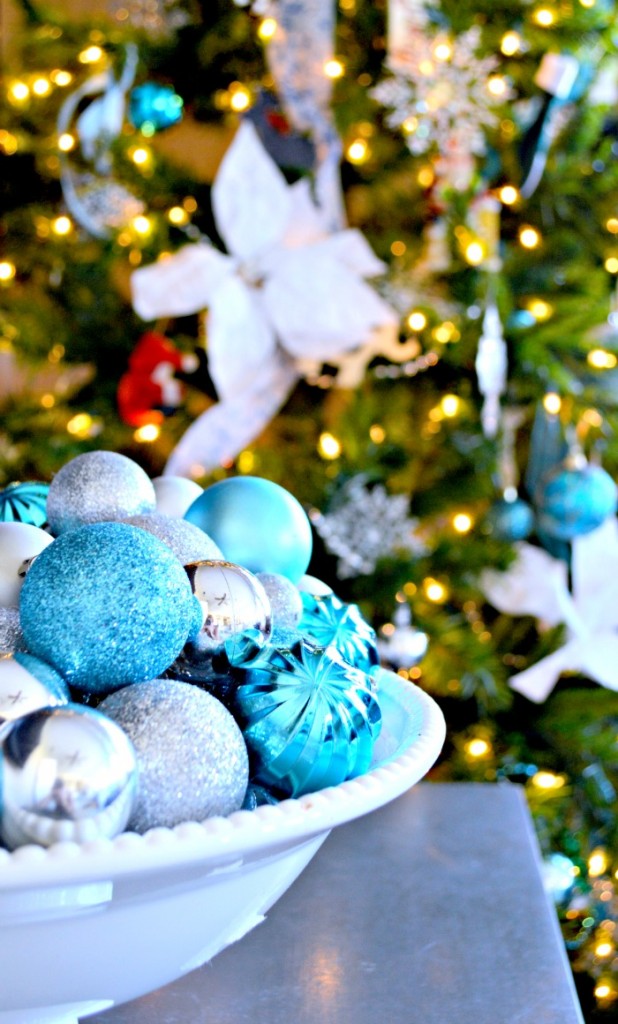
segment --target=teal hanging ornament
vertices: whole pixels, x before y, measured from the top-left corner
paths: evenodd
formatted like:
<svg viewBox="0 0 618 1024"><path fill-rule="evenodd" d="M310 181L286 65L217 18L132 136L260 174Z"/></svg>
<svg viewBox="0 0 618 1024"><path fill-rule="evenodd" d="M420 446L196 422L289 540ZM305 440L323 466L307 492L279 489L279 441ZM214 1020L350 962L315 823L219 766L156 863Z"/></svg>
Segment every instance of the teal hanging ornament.
<svg viewBox="0 0 618 1024"><path fill-rule="evenodd" d="M535 495L541 481L546 477L547 473L562 463L568 450L563 428L558 411L550 411L553 407L547 394L542 402L538 403L532 428L528 461L525 476L525 485L527 492L531 497ZM559 409L559 400L555 404Z"/></svg>
<svg viewBox="0 0 618 1024"><path fill-rule="evenodd" d="M370 677L346 663L333 648L325 650L300 637L285 645L270 645L263 649L246 668L244 680L237 688L234 713L241 726L250 753L251 777L257 783L294 797L340 783L367 771L371 762L374 742L381 729L381 711Z"/></svg>
<svg viewBox="0 0 618 1024"><path fill-rule="evenodd" d="M514 490L506 489L504 495L492 503L483 522L483 532L501 540L513 543L527 538L532 531L534 523L534 513L530 505L518 496Z"/></svg>
<svg viewBox="0 0 618 1024"><path fill-rule="evenodd" d="M589 463L582 451L575 447L561 465L546 476L540 483L535 499L537 510L537 522L539 531L556 540L567 541L592 531L598 527L610 516L616 514L617 502L617 489L613 479L602 467Z"/></svg>
<svg viewBox="0 0 618 1024"><path fill-rule="evenodd" d="M300 632L306 635L321 647L334 646L346 662L365 672L371 671L379 662L376 633L363 617L357 605L344 603L333 592L323 595L315 595L302 591L303 612L298 628Z"/></svg>
<svg viewBox="0 0 618 1024"><path fill-rule="evenodd" d="M15 482L8 485L4 490L0 491L0 522L19 522L38 527L43 527L47 520L46 506L49 484L38 482Z"/></svg>
<svg viewBox="0 0 618 1024"><path fill-rule="evenodd" d="M181 120L183 109L183 100L174 90L171 86L155 82L146 82L132 89L129 99L129 121L146 136L170 127Z"/></svg>

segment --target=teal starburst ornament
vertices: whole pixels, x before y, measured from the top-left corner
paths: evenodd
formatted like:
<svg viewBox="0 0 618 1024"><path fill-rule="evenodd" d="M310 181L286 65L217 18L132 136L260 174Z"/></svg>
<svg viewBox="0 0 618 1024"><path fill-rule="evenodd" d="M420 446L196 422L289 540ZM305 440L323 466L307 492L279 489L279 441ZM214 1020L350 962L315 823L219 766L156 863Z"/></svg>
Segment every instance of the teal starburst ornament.
<svg viewBox="0 0 618 1024"><path fill-rule="evenodd" d="M15 482L8 485L4 490L0 491L0 522L19 522L38 527L43 527L47 520L46 505L49 485L41 482Z"/></svg>
<svg viewBox="0 0 618 1024"><path fill-rule="evenodd" d="M236 710L250 754L253 781L293 797L334 785L364 773L369 768L375 740L379 734L382 720L380 707L370 677L347 664L333 648L325 650L300 637L286 646L268 646L252 662L236 694Z"/></svg>
<svg viewBox="0 0 618 1024"><path fill-rule="evenodd" d="M298 629L322 647L334 646L345 661L364 672L370 672L379 662L376 633L363 617L357 605L345 603L333 593L318 596L302 591L303 612Z"/></svg>

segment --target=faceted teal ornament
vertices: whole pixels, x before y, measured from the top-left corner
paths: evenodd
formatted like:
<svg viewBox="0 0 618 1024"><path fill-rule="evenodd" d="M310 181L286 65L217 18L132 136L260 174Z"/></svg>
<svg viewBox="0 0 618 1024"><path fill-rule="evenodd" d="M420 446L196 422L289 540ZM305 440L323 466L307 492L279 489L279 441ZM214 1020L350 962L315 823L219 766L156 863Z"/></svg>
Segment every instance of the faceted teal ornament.
<svg viewBox="0 0 618 1024"><path fill-rule="evenodd" d="M13 482L0 492L0 522L19 522L38 527L43 527L47 520L46 505L49 485L41 482Z"/></svg>
<svg viewBox="0 0 618 1024"><path fill-rule="evenodd" d="M251 777L256 782L291 796L297 796L341 783L347 779L363 774L370 766L374 742L381 728L381 711L370 677L347 664L334 649L323 650L302 638L287 647L268 646L252 661L236 693L235 712L250 752Z"/></svg>
<svg viewBox="0 0 618 1024"><path fill-rule="evenodd" d="M344 603L333 593L322 595L313 595L306 592L301 593L304 611L297 629L304 634L310 637L321 647L334 646L345 661L364 672L369 672L379 664L379 658L376 633L363 617L357 605Z"/></svg>
<svg viewBox="0 0 618 1024"><path fill-rule="evenodd" d="M512 542L523 540L531 534L534 523L534 513L530 505L518 496L511 500L501 498L494 502L488 511L484 525L484 531L497 539Z"/></svg>
<svg viewBox="0 0 618 1024"><path fill-rule="evenodd" d="M615 482L602 467L588 463L583 456L568 456L558 469L550 472L540 484L536 497L538 529L552 538L567 541L592 531L601 525L608 516L615 514L617 506L617 490Z"/></svg>
<svg viewBox="0 0 618 1024"><path fill-rule="evenodd" d="M183 100L174 90L171 86L155 82L146 82L132 89L129 100L129 119L133 125L147 135L167 128L182 120Z"/></svg>
<svg viewBox="0 0 618 1024"><path fill-rule="evenodd" d="M312 552L312 538L310 522L302 506L290 492L272 481L252 476L239 476L222 480L209 487L194 501L185 514L185 518L205 531L221 550L226 560L241 566L255 574L263 572L281 574L296 584L307 570Z"/></svg>

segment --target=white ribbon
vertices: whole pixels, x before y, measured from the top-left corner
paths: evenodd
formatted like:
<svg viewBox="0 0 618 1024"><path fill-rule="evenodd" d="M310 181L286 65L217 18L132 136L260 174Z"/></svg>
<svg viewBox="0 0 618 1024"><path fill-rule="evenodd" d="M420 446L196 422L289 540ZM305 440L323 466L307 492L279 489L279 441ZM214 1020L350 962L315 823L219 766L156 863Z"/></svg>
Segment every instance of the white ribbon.
<svg viewBox="0 0 618 1024"><path fill-rule="evenodd" d="M510 685L529 699L539 703L545 700L562 673L568 671L578 672L612 690L618 690L618 519L611 517L595 531L574 539L572 543L572 590L568 589L567 564L524 542L518 545L517 560L505 574L489 570L482 574L481 587L488 600L501 612L513 615L530 614L551 626L564 622L567 628L567 641L560 649L510 679Z"/></svg>
<svg viewBox="0 0 618 1024"><path fill-rule="evenodd" d="M205 471L233 457L269 422L299 376L297 360L323 360L357 348L374 332L387 326L396 334L398 317L364 280L385 270L360 232L351 229L329 234L321 211L313 202L305 179L290 186L261 143L251 122L243 122L222 162L212 190L212 203L217 228L230 254L223 254L206 242L186 246L174 256L133 272L132 283L134 309L143 320L188 315L208 308L208 365L222 405L207 411L187 432L166 467L166 473L192 475L196 465ZM210 429L217 422L216 444Z"/></svg>

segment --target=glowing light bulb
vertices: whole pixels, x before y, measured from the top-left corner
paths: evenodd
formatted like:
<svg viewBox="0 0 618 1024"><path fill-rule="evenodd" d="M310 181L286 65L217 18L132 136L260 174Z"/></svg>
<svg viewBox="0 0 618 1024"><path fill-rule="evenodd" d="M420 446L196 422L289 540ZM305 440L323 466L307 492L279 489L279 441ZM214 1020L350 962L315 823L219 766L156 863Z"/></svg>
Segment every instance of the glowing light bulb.
<svg viewBox="0 0 618 1024"><path fill-rule="evenodd" d="M8 89L9 99L15 102L22 103L28 99L30 95L30 90L27 84L19 79L10 84Z"/></svg>
<svg viewBox="0 0 618 1024"><path fill-rule="evenodd" d="M564 786L565 782L564 777L549 771L542 770L535 773L532 778L532 782L535 787L544 791L560 789Z"/></svg>
<svg viewBox="0 0 618 1024"><path fill-rule="evenodd" d="M613 256L607 258L604 264L606 270L610 273L614 274L618 274L618 258Z"/></svg>
<svg viewBox="0 0 618 1024"><path fill-rule="evenodd" d="M60 135L58 139L58 147L61 152L70 152L75 147L76 141L74 136L70 133L67 132Z"/></svg>
<svg viewBox="0 0 618 1024"><path fill-rule="evenodd" d="M73 229L73 222L67 215L60 215L52 221L52 229L55 234L62 237L70 234Z"/></svg>
<svg viewBox="0 0 618 1024"><path fill-rule="evenodd" d="M264 41L272 39L276 32L277 28L277 23L275 19L271 17L268 17L263 19L258 28L258 36Z"/></svg>
<svg viewBox="0 0 618 1024"><path fill-rule="evenodd" d="M443 323L436 326L432 331L432 337L439 343L444 344L460 340L461 335L455 325L450 321L444 321Z"/></svg>
<svg viewBox="0 0 618 1024"><path fill-rule="evenodd" d="M418 332L424 330L427 325L427 318L423 312L419 310L415 310L407 317L407 323L411 330Z"/></svg>
<svg viewBox="0 0 618 1024"><path fill-rule="evenodd" d="M131 226L136 233L140 236L145 237L152 231L152 224L150 219L144 215L138 215L131 220Z"/></svg>
<svg viewBox="0 0 618 1024"><path fill-rule="evenodd" d="M521 50L522 44L521 36L515 30L510 30L504 34L501 40L500 45L501 52L506 56L513 56Z"/></svg>
<svg viewBox="0 0 618 1024"><path fill-rule="evenodd" d="M246 449L239 453L236 462L238 470L241 474L248 474L252 473L255 467L255 457L253 451Z"/></svg>
<svg viewBox="0 0 618 1024"><path fill-rule="evenodd" d="M465 745L465 750L468 755L473 758L481 758L487 756L491 751L491 746L487 740L478 737L468 741Z"/></svg>
<svg viewBox="0 0 618 1024"><path fill-rule="evenodd" d="M486 249L482 242L475 240L467 244L464 251L464 257L469 264L473 266L479 266L483 261L486 254Z"/></svg>
<svg viewBox="0 0 618 1024"><path fill-rule="evenodd" d="M392 255L397 257L404 255L407 249L406 245L403 241L397 240L391 244L390 249Z"/></svg>
<svg viewBox="0 0 618 1024"><path fill-rule="evenodd" d="M436 60L440 62L446 62L450 60L453 54L453 49L451 43L446 40L442 40L437 42L433 50L433 55Z"/></svg>
<svg viewBox="0 0 618 1024"><path fill-rule="evenodd" d="M369 148L367 142L363 139L356 139L347 147L346 154L349 161L354 164L360 164L366 161L369 154Z"/></svg>
<svg viewBox="0 0 618 1024"><path fill-rule="evenodd" d="M335 436L328 432L323 432L320 436L318 444L318 450L320 455L325 459L330 460L337 459L340 455L342 451L342 446L340 442Z"/></svg>
<svg viewBox="0 0 618 1024"><path fill-rule="evenodd" d="M613 369L618 363L618 359L615 354L599 348L590 351L587 355L587 361L590 366L596 369Z"/></svg>
<svg viewBox="0 0 618 1024"><path fill-rule="evenodd" d="M461 404L459 397L453 394L447 394L442 397L440 404L442 410L445 417L449 418L453 418L459 413Z"/></svg>
<svg viewBox="0 0 618 1024"><path fill-rule="evenodd" d="M51 71L50 76L51 81L57 86L63 88L67 86L72 82L73 78L71 73L63 69L55 69Z"/></svg>
<svg viewBox="0 0 618 1024"><path fill-rule="evenodd" d="M602 1000L606 999L613 994L613 990L610 985L606 982L599 982L596 986L594 990L594 994L597 999Z"/></svg>
<svg viewBox="0 0 618 1024"><path fill-rule="evenodd" d="M100 46L96 45L92 45L82 50L78 55L78 60L84 64L91 64L100 61L104 55L104 52Z"/></svg>
<svg viewBox="0 0 618 1024"><path fill-rule="evenodd" d="M174 206L168 210L167 215L169 222L177 226L185 226L189 221L189 216L187 211L184 207L178 206Z"/></svg>
<svg viewBox="0 0 618 1024"><path fill-rule="evenodd" d="M151 153L146 147L134 147L129 150L129 154L130 158L135 165L142 168L147 166L151 161Z"/></svg>
<svg viewBox="0 0 618 1024"><path fill-rule="evenodd" d="M383 443L386 437L386 431L381 425L377 424L373 424L369 430L369 434L370 438L374 443L379 444Z"/></svg>
<svg viewBox="0 0 618 1024"><path fill-rule="evenodd" d="M136 429L133 435L136 442L141 443L152 443L158 439L160 435L160 427L156 424L152 423L150 424L145 424Z"/></svg>
<svg viewBox="0 0 618 1024"><path fill-rule="evenodd" d="M38 97L42 98L50 94L51 90L51 83L49 79L44 77L39 77L32 83L32 92Z"/></svg>
<svg viewBox="0 0 618 1024"><path fill-rule="evenodd" d="M452 521L453 527L457 533L462 534L462 535L467 533L472 529L473 523L472 517L466 513L459 513L454 516Z"/></svg>
<svg viewBox="0 0 618 1024"><path fill-rule="evenodd" d="M233 83L230 87L230 99L229 101L231 109L238 113L245 111L251 106L251 93L247 88L240 83Z"/></svg>
<svg viewBox="0 0 618 1024"><path fill-rule="evenodd" d="M536 24L545 28L550 27L556 22L556 13L550 8L543 7L535 10L532 16Z"/></svg>
<svg viewBox="0 0 618 1024"><path fill-rule="evenodd" d="M16 137L9 132L3 129L0 129L0 149L8 156L12 155L18 150L18 145Z"/></svg>
<svg viewBox="0 0 618 1024"><path fill-rule="evenodd" d="M607 870L609 866L609 862L607 854L605 850L601 848L593 850L588 859L588 872L591 877L595 878L604 874Z"/></svg>
<svg viewBox="0 0 618 1024"><path fill-rule="evenodd" d="M423 581L423 589L427 598L434 603L443 603L447 598L448 592L445 586L439 581L433 578L429 577Z"/></svg>
<svg viewBox="0 0 618 1024"><path fill-rule="evenodd" d="M614 234L618 234L618 218L614 217L610 217L606 222L605 226L608 232Z"/></svg>
<svg viewBox="0 0 618 1024"><path fill-rule="evenodd" d="M537 321L545 321L553 314L553 307L545 301L539 298L536 298L529 301L527 305L528 311L534 316Z"/></svg>
<svg viewBox="0 0 618 1024"><path fill-rule="evenodd" d="M511 185L504 185L499 192L499 198L503 204L509 206L515 204L518 200L520 196L518 189Z"/></svg>
<svg viewBox="0 0 618 1024"><path fill-rule="evenodd" d="M85 439L90 436L93 426L93 418L87 413L78 413L69 420L66 427L67 432L74 436Z"/></svg>
<svg viewBox="0 0 618 1024"><path fill-rule="evenodd" d="M540 244L541 240L541 236L537 229L529 225L524 225L519 232L519 243L525 248L531 250L537 248Z"/></svg>
<svg viewBox="0 0 618 1024"><path fill-rule="evenodd" d="M425 165L419 169L417 176L418 184L423 188L428 189L434 184L435 178L435 174L432 167L429 165Z"/></svg>
<svg viewBox="0 0 618 1024"><path fill-rule="evenodd" d="M606 940L605 940L598 943L594 951L596 956L603 958L607 957L613 952L614 948L613 944Z"/></svg>
<svg viewBox="0 0 618 1024"><path fill-rule="evenodd" d="M333 58L325 62L323 69L324 73L328 78L335 79L339 79L345 74L345 67L341 60Z"/></svg>
<svg viewBox="0 0 618 1024"><path fill-rule="evenodd" d="M16 266L10 261L4 260L0 262L0 284L8 284L15 278L16 272Z"/></svg>
<svg viewBox="0 0 618 1024"><path fill-rule="evenodd" d="M543 405L545 409L549 414L554 415L558 414L561 410L562 406L562 401L559 395L554 392L547 392L543 398Z"/></svg>
<svg viewBox="0 0 618 1024"><path fill-rule="evenodd" d="M505 78L499 75L493 75L488 78L487 84L487 88L489 92L494 98L498 99L505 96L508 91L508 84Z"/></svg>

